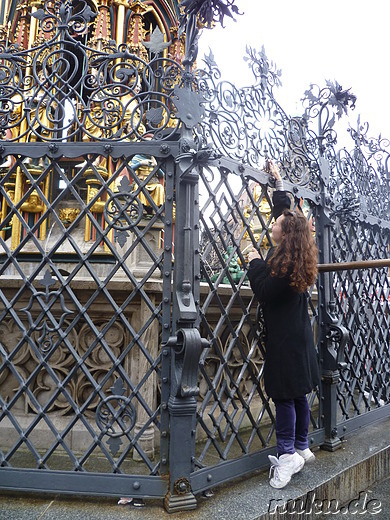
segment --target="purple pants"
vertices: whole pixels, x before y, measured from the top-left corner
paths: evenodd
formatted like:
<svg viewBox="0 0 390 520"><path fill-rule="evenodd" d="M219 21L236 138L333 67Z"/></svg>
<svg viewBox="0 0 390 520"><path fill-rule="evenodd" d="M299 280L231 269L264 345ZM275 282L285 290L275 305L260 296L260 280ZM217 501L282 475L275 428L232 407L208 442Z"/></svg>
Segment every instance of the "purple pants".
<svg viewBox="0 0 390 520"><path fill-rule="evenodd" d="M291 454L295 452L295 449L303 450L309 447L308 438L308 433L310 417L310 411L306 396L289 400L274 400L276 411L276 428L277 450L279 456L286 453Z"/></svg>

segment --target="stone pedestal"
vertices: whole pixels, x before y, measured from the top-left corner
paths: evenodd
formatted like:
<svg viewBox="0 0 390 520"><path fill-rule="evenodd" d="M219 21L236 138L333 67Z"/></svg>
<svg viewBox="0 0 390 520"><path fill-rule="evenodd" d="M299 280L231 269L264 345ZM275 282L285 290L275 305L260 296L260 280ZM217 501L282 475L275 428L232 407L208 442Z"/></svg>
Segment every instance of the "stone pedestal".
<svg viewBox="0 0 390 520"><path fill-rule="evenodd" d="M139 331L148 323L146 331L140 338L138 343L132 348L130 365L131 369L131 375L134 385L137 389L137 397L133 398L133 402L136 407L137 419L133 434L137 437L139 446L148 458L152 460L154 458L155 444L155 427L152 425L146 426L150 419L150 413L148 413L147 408L152 412L156 409L157 399L157 379L155 370L151 368L151 360L157 360L159 344L159 325L156 317L150 323L151 315L151 310L142 298L139 309L134 316L135 331ZM142 456L135 449L133 455L134 460L142 460ZM155 297L150 295L153 305L155 305Z"/></svg>
<svg viewBox="0 0 390 520"><path fill-rule="evenodd" d="M139 241L137 245L130 254L126 262L126 264L131 270L134 276L138 278L144 277L148 272L155 262L155 259L159 257L163 248L163 232L164 226L163 222L157 222L153 223L152 227L145 232L145 228L148 226L149 222L143 220L137 227L139 233L131 232L130 244L138 240L137 235L143 235L142 241ZM153 273L153 277L161 278L161 273L157 267ZM145 246L146 243L148 245L153 254L151 257L151 254Z"/></svg>

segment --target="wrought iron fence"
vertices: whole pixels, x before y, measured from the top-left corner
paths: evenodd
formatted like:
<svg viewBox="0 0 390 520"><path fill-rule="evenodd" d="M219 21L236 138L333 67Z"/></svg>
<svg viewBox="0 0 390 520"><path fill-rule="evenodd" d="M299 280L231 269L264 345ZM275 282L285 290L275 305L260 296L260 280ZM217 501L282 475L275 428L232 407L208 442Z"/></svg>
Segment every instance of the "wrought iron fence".
<svg viewBox="0 0 390 520"><path fill-rule="evenodd" d="M196 507L196 494L217 484L266 465L266 455L274 450L274 409L261 381L265 354L259 309L246 280L246 252L254 245L264 254L270 246L272 182L262 166L268 157L279 162L292 207L300 207L314 227L322 264L388 258L390 233L389 141L368 139L365 127L352 130L353 150L336 152L336 121L357 99L335 83L306 93L303 116L290 118L278 104L276 94L280 73L262 52L249 49L247 58L254 72L255 85L240 89L223 81L210 54L203 69L195 69L197 29L194 22L197 11L186 10L187 53L183 65L162 57L158 45L148 63L111 42L104 50L85 46L80 40L90 13L75 16L67 2L62 1L35 14L47 36L43 45L28 51L2 47L0 55L1 192L0 381L0 487L7 489L166 498L165 507L170 511ZM389 413L389 271L375 266L351 271L321 271L316 287L311 288L309 303L322 373L321 387L310 396L312 444L335 450L343 434Z"/></svg>

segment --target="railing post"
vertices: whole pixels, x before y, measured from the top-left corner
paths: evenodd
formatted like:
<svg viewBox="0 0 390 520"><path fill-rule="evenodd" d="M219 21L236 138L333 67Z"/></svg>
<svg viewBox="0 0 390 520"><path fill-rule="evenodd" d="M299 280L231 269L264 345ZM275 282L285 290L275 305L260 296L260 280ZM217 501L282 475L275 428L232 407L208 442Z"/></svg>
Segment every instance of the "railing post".
<svg viewBox="0 0 390 520"><path fill-rule="evenodd" d="M162 348L172 348L171 363L170 392L168 410L170 419L169 430L169 490L164 503L167 511L172 512L196 508L197 503L191 489L190 474L194 471L195 461L195 445L197 397L199 390L197 384L199 363L201 352L207 341L202 340L198 329L199 321L199 294L200 272L198 227L199 218L198 201L198 175L191 169L181 168L179 159L179 164L176 187L175 236L175 258L173 282L173 319L172 336ZM187 150L183 150L182 164L187 164L186 157ZM188 146L188 141L182 138L181 143L182 148Z"/></svg>
<svg viewBox="0 0 390 520"><path fill-rule="evenodd" d="M332 245L333 223L329 215L330 210L329 206L331 183L331 163L335 169L335 155L333 147L336 141L336 133L333 128L336 118L347 112L347 107L355 108L356 97L348 90L342 90L340 85L329 82L326 87L316 92L316 88L312 87L305 100L305 118L315 117L318 123L317 146L316 152L318 159L320 190L320 196L318 214L316 218L316 232L319 248L319 264L332 264ZM339 325L336 313L336 303L333 284L333 273L329 270L320 270L318 288L319 342L320 360L322 372L321 398L320 407L321 420L325 429L325 441L322 448L333 451L341 445L337 429L337 388L340 374L339 369L341 365L340 361L348 334L347 330Z"/></svg>
<svg viewBox="0 0 390 520"><path fill-rule="evenodd" d="M342 445L337 430L337 386L339 379L339 357L337 353L342 351L335 348L336 337L333 331L337 330L335 311L336 307L334 299L333 282L333 272L319 272L318 304L319 314L319 340L321 371L321 401L320 406L321 416L325 430L325 441L321 448L332 452ZM319 164L321 173L322 189L321 205L316 223L316 229L319 247L319 264L331 263L331 241L333 224L326 212L326 191L329 181L330 172L328 163L324 158L320 158Z"/></svg>
<svg viewBox="0 0 390 520"><path fill-rule="evenodd" d="M177 164L175 192L175 235L174 252L172 335L164 347L172 349L171 361L170 394L168 403L169 421L169 487L164 503L166 510L172 512L193 509L198 505L191 489L190 476L195 467L195 446L197 397L199 390L197 385L199 361L202 349L206 342L200 337L199 329L200 266L199 249L199 201L198 186L199 176L196 164L197 148L193 135L193 127L201 120L203 113L199 95L193 91L194 78L192 72L192 67L196 57L198 31L196 25L196 17L194 13L186 20L186 54L183 62L184 70L182 86L175 88L177 113L182 122L180 141L180 153L176 160Z"/></svg>

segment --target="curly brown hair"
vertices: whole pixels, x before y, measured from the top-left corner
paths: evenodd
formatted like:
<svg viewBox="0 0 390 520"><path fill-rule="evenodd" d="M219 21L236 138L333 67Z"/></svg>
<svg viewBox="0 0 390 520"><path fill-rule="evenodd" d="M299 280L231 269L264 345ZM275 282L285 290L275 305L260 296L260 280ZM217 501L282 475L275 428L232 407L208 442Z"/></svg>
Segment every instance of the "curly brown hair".
<svg viewBox="0 0 390 520"><path fill-rule="evenodd" d="M276 248L269 261L271 272L271 276L282 277L288 276L290 281L289 285L297 292L305 292L314 282L318 273L317 265L318 261L318 250L309 225L308 221L301 211L298 210L294 211L286 210L281 214L285 217L281 222L281 227L283 238Z"/></svg>

